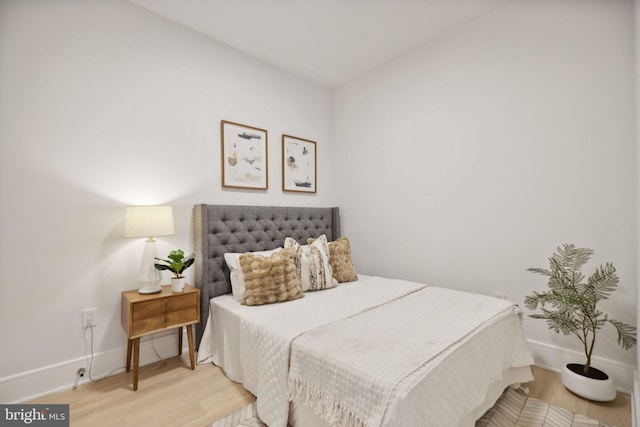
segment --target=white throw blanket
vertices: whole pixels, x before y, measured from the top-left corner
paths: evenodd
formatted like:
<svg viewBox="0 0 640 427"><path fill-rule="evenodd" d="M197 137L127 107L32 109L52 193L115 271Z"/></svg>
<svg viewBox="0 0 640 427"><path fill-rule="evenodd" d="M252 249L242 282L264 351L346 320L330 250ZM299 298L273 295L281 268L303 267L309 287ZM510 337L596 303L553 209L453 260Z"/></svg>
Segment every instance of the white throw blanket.
<svg viewBox="0 0 640 427"><path fill-rule="evenodd" d="M532 361L522 330L516 308L511 302L485 296L432 287L427 287L374 309L335 323L309 331L294 340L292 344L289 378L289 392L293 400L309 406L331 425L360 427L395 426L455 425L481 402L486 389L510 367L530 365ZM454 351L459 351L454 357L459 367L445 363L444 369L438 369L439 362ZM434 405L434 401L444 394L448 398ZM462 378L454 378L458 369L466 375ZM474 340L480 331L484 331L484 336ZM486 327L498 324L495 330Z"/></svg>
<svg viewBox="0 0 640 427"><path fill-rule="evenodd" d="M283 303L247 308L244 312L240 332L240 357L243 374L243 385L257 397L257 408L260 418L271 427L286 427L288 418L289 406L287 383L289 368L289 354L291 342L305 332L367 310L396 299L425 287L425 285L405 281L368 277L353 283L343 284L335 288L305 294L305 298Z"/></svg>

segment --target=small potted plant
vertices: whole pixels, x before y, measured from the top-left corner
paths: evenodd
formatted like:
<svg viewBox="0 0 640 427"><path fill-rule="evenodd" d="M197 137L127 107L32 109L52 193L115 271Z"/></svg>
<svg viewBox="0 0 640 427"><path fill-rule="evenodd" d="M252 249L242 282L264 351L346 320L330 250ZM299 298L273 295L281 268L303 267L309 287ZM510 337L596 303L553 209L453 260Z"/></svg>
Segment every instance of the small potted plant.
<svg viewBox="0 0 640 427"><path fill-rule="evenodd" d="M174 277L171 278L172 290L174 292L182 292L184 289L185 279L182 273L194 263L196 254L194 253L185 258L183 250L177 249L170 252L167 259L155 258L155 259L163 263L155 263L155 268L159 270L168 270L174 273Z"/></svg>
<svg viewBox="0 0 640 427"><path fill-rule="evenodd" d="M595 343L596 332L608 323L614 326L618 335L618 344L625 349L631 349L636 343L636 328L611 318L596 307L599 301L607 299L616 288L619 281L615 267L609 262L596 268L594 272L587 278L579 270L588 262L593 251L587 248L577 248L572 244L565 244L549 259L550 265L549 270L529 267L528 271L548 277L548 291L527 296L524 305L531 310L536 310L540 305L542 313L530 315L536 319L545 319L550 330L566 335L573 334L579 339L583 346L586 358L585 364L569 363L562 368L561 381L571 391L590 400L601 401L613 400L616 396L615 385L607 374L591 366L591 359Z"/></svg>

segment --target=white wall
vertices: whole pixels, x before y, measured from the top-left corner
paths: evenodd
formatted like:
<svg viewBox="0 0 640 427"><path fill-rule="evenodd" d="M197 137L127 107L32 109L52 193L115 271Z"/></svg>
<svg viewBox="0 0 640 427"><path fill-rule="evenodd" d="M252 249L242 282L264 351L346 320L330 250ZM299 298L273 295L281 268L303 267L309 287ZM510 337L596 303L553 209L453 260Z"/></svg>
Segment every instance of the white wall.
<svg viewBox="0 0 640 427"><path fill-rule="evenodd" d="M637 234L636 155L634 99L633 1L514 0L341 87L335 95L336 189L343 214L343 232L352 240L354 261L360 272L423 281L431 284L490 294L501 290L520 305L531 291L545 289L545 279L525 271L529 267L546 267L554 249L565 242L595 249L591 267L610 259L616 266L622 282L612 299L601 305L615 318L635 325L637 305ZM632 368L636 362L636 350L626 351L617 346L615 329L608 327L597 336L596 355ZM549 332L544 322L525 318L526 333L532 341L581 352L578 340Z"/></svg>
<svg viewBox="0 0 640 427"><path fill-rule="evenodd" d="M501 291L520 303L533 289L543 289L543 280L524 271L529 266L543 266L556 246L567 241L596 249L595 263L613 260L622 278L620 289L604 307L621 320L635 324L637 307L637 143L635 139L632 1L515 0L338 89L333 106L331 93L156 16L125 1L1 1L0 8L0 308L2 355L0 361L0 402L10 402L72 383L77 366L86 362L88 335L80 329L82 308L99 308L95 342L99 375L123 364L126 339L119 322L120 291L134 288L143 241L123 238L125 205L166 203L175 206L177 235L157 239L160 251L192 248L191 207L195 203L341 206L344 231L352 240L355 260L361 272L401 277L486 293ZM223 118L269 129L269 191L222 191L220 183L219 121ZM318 140L318 195L283 194L280 190L280 133ZM600 336L596 353L624 365L636 365L635 351L620 350L610 329ZM527 334L535 341L579 350L573 341L548 332L543 323L526 319ZM147 347L141 357L154 358Z"/></svg>
<svg viewBox="0 0 640 427"><path fill-rule="evenodd" d="M636 78L635 95L636 139L636 192L638 211L640 214L640 171L637 170L640 165L640 121L638 118L640 114L640 0L635 0L634 5L635 52L635 74ZM633 399L636 426L640 426L640 351L636 351L637 357L634 386L634 401ZM640 317L640 285L637 281L637 303L636 307L637 311L637 324ZM640 249L636 259L636 264L640 275ZM637 248L640 248L640 226L637 230Z"/></svg>
<svg viewBox="0 0 640 427"><path fill-rule="evenodd" d="M47 387L72 384L77 367L84 364L90 335L81 331L81 310L97 306L99 322L95 332L95 353L108 356L97 359L96 373L105 373L124 364L126 337L120 324L120 291L139 287L136 282L144 239L124 239L124 207L137 204L173 204L177 235L157 238L160 254L177 247L192 251L192 205L198 203L335 206L332 188L332 93L188 30L125 1L0 1L0 251L0 316L2 351L0 366L0 402L10 402L48 391ZM224 118L269 130L269 191L222 191L220 172L220 121ZM317 195L281 193L281 136L282 132L318 141L318 191ZM58 375L49 385L41 382L49 369ZM19 391L17 383L34 385Z"/></svg>

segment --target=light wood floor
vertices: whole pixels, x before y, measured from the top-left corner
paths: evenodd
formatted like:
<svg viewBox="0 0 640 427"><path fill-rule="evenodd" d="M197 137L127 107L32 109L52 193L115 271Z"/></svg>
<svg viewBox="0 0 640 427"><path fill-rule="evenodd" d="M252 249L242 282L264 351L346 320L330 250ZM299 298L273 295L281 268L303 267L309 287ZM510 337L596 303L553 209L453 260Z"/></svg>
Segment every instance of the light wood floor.
<svg viewBox="0 0 640 427"><path fill-rule="evenodd" d="M125 426L134 427L157 426L204 427L246 405L256 399L240 385L229 380L219 368L209 364L196 366L195 372L189 366L188 351L181 355L140 367L138 390L133 392L132 383L132 372L114 375L102 380L82 385L75 389L35 400L29 403L40 404L48 404L59 403L70 404L70 426L75 427L112 427Z"/></svg>
<svg viewBox="0 0 640 427"><path fill-rule="evenodd" d="M610 402L597 402L591 401L581 398L569 391L562 385L559 374L542 368L534 367L533 369L534 381L523 385L529 388L529 396L537 398L551 404L568 410L572 412L581 414L608 424L614 425L617 427L631 427L631 399L629 394L617 392L617 398Z"/></svg>
<svg viewBox="0 0 640 427"><path fill-rule="evenodd" d="M82 385L72 390L48 396L29 402L36 404L52 404L59 403L70 404L71 427L161 426L204 427L255 400L253 396L242 387L226 378L220 369L212 365L197 365L195 371L188 369L188 354L184 354L141 367L138 391L132 391L132 373L117 374L102 380ZM539 368L534 368L535 381L525 384L530 390L530 395L557 406L621 427L631 427L630 396L622 393L612 402L604 403L589 402L570 393L561 385L558 374Z"/></svg>

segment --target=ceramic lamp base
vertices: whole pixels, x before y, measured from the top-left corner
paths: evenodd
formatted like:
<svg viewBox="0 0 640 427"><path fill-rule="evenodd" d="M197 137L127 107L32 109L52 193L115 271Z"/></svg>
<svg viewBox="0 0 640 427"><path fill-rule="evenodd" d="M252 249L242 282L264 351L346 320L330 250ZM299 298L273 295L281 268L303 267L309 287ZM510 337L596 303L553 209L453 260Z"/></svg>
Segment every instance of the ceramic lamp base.
<svg viewBox="0 0 640 427"><path fill-rule="evenodd" d="M144 294L148 294L157 293L161 291L159 284L161 281L161 272L154 267L155 259L157 256L157 251L154 240L150 238L151 239L145 241L143 256L141 262L139 277L139 283L143 286L139 289L139 293Z"/></svg>
<svg viewBox="0 0 640 427"><path fill-rule="evenodd" d="M141 294L150 294L157 293L161 292L161 288L158 286L154 288L146 288L148 287L141 288L137 291Z"/></svg>

